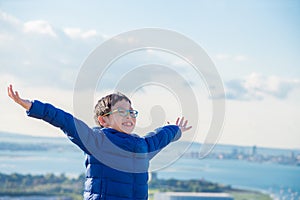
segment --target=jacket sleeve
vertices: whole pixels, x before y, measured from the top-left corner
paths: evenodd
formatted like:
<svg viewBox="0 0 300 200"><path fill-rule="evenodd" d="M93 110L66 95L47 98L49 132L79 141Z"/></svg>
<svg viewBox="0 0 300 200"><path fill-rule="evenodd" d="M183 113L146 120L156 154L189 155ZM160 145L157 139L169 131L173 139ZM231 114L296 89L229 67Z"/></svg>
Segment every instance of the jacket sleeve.
<svg viewBox="0 0 300 200"><path fill-rule="evenodd" d="M145 137L145 140L148 146L148 152L154 154L152 157L165 147L171 142L178 140L181 136L181 131L178 126L174 125L166 125L168 126L161 127L150 133L149 135Z"/></svg>
<svg viewBox="0 0 300 200"><path fill-rule="evenodd" d="M59 128L67 135L70 140L81 148L85 153L90 154L88 150L89 149L87 145L92 145L93 147L101 145L103 138L103 134L94 134L93 129L89 128L85 123L77 119L70 114L60 109L56 108L52 105L35 100L32 105L29 111L27 111L27 115L34 118L40 119L51 124L52 125Z"/></svg>

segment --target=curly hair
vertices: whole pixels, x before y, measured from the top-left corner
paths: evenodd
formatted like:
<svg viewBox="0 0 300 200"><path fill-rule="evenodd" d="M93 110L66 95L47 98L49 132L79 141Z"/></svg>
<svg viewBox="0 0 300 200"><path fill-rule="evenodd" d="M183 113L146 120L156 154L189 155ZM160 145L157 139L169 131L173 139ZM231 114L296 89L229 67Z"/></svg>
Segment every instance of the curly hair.
<svg viewBox="0 0 300 200"><path fill-rule="evenodd" d="M104 127L99 123L98 118L98 117L103 115L111 111L111 107L115 105L118 102L124 100L128 101L131 105L131 102L129 98L123 94L119 92L115 93L113 93L101 98L97 103L95 106L94 113L94 119L97 125L100 125L100 127Z"/></svg>

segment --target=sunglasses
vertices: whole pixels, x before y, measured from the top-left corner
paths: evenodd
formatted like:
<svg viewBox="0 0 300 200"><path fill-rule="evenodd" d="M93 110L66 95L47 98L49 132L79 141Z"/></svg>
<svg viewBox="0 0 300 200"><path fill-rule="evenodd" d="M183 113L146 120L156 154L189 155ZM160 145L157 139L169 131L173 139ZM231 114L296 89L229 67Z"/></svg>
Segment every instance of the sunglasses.
<svg viewBox="0 0 300 200"><path fill-rule="evenodd" d="M132 118L136 118L138 114L138 111L134 110L127 110L122 108L118 108L114 110L103 115L102 115L103 117L114 113L118 112L119 115L123 117L129 116L127 115L129 114Z"/></svg>

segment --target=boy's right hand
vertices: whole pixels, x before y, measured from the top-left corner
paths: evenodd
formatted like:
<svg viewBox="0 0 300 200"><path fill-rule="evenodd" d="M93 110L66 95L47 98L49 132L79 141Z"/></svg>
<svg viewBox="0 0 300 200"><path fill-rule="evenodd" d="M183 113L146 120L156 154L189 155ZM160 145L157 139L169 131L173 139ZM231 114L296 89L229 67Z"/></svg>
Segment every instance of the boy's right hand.
<svg viewBox="0 0 300 200"><path fill-rule="evenodd" d="M29 110L31 108L32 104L29 100L24 99L20 98L20 97L17 91L13 91L12 85L9 85L8 90L8 96L12 99L17 103L27 110Z"/></svg>

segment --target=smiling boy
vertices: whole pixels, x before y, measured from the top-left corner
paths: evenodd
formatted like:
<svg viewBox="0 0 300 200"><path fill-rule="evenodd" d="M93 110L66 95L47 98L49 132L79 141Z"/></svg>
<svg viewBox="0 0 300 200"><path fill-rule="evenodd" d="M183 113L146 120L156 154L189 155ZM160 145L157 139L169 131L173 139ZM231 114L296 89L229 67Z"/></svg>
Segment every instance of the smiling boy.
<svg viewBox="0 0 300 200"><path fill-rule="evenodd" d="M131 103L131 101L124 95L120 93L115 93L117 94L111 94L106 96L99 100L95 107L95 117L96 124L98 124L102 127L109 127L114 129L120 132L123 132L129 134L134 130L136 122L136 118L138 114L138 112L132 108ZM116 116L115 113L119 113Z"/></svg>
<svg viewBox="0 0 300 200"><path fill-rule="evenodd" d="M183 118L178 118L175 125L169 125L161 127L152 132L148 136L140 137L132 133L136 124L136 119L138 112L132 108L131 102L128 97L120 93L114 93L101 98L95 106L95 121L101 127L90 128L83 122L70 114L49 104L46 104L36 100L32 102L28 100L20 98L19 94L13 90L12 85L8 86L8 95L17 103L26 109L28 116L41 119L57 127L61 128L71 141L81 148L86 154L85 167L86 165L86 177L84 195L84 200L130 200L144 200L148 199L148 175L149 161L163 148L171 142L179 139L182 132L187 131L193 127L187 125L188 121Z"/></svg>

